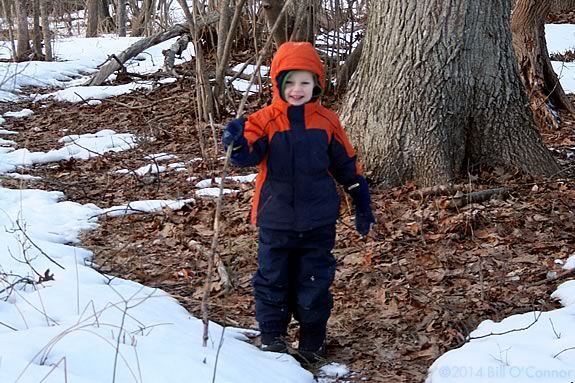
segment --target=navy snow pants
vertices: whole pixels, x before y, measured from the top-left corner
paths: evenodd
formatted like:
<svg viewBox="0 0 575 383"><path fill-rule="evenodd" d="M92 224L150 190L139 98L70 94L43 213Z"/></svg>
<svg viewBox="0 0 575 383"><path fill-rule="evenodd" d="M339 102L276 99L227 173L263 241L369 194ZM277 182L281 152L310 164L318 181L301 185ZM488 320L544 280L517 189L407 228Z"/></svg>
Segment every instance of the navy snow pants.
<svg viewBox="0 0 575 383"><path fill-rule="evenodd" d="M325 337L325 329L333 304L333 300L329 290L335 276L336 261L331 253L335 243L335 224L303 232L259 228L258 269L253 278L253 282L256 307L256 317L263 335L283 336L292 317L299 321L301 328L321 328Z"/></svg>

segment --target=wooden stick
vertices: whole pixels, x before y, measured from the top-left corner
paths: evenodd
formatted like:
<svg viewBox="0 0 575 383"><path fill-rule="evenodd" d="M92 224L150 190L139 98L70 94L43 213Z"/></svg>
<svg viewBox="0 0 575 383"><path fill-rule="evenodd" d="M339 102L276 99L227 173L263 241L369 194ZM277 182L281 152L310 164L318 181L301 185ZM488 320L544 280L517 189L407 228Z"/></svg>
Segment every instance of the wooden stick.
<svg viewBox="0 0 575 383"><path fill-rule="evenodd" d="M211 255L208 259L208 270L202 303L202 319L204 327L203 340L203 346L206 347L209 339L208 324L209 326L209 296L211 289L211 276L213 272L214 261L217 253L218 240L220 228L220 219L223 196L224 183L233 150L233 145L229 145L227 149L219 187L219 193L216 202L216 208L214 220L214 232L211 249ZM264 46L261 52L250 82L245 92L237 112L236 116L240 117L243 113L246 101L251 87L262 63L268 50L271 46L273 33L279 25L277 20L281 20L281 15L287 10L287 6L294 0L287 0L284 4L280 16L276 21Z"/></svg>
<svg viewBox="0 0 575 383"><path fill-rule="evenodd" d="M568 277L574 274L575 274L575 267L574 269L566 270L561 272L557 274L553 277L551 278L547 278L543 280L529 284L528 287L535 286L537 286L548 283L551 283L563 278Z"/></svg>
<svg viewBox="0 0 575 383"><path fill-rule="evenodd" d="M457 185L449 184L447 185L437 185L420 189L414 191L409 193L409 198L417 198L422 199L428 196L441 196L452 195L459 191L469 190L469 185Z"/></svg>
<svg viewBox="0 0 575 383"><path fill-rule="evenodd" d="M486 201L492 198L503 198L507 197L510 193L510 189L506 188L495 188L497 189L492 189L468 193L466 194L457 195L449 199L444 200L440 204L441 207L445 209L450 208L454 209L459 208L471 203L477 203L481 202Z"/></svg>

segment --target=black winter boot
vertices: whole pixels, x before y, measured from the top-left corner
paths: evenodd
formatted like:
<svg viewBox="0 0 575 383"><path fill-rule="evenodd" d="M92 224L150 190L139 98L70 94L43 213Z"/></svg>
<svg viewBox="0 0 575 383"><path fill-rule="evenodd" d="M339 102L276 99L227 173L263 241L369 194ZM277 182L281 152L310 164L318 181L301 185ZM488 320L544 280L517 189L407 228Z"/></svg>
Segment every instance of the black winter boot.
<svg viewBox="0 0 575 383"><path fill-rule="evenodd" d="M326 347L325 343L320 346L320 348L314 351L307 350L298 348L297 353L293 356L303 365L309 365L317 363L321 361L325 358L326 354Z"/></svg>
<svg viewBox="0 0 575 383"><path fill-rule="evenodd" d="M322 360L326 354L326 347L325 343L326 333L326 323L300 323L299 347L295 356L301 363L307 365L316 363Z"/></svg>
<svg viewBox="0 0 575 383"><path fill-rule="evenodd" d="M262 339L262 342L260 348L262 351L271 352L282 353L286 353L288 352L288 348L286 342L280 337L279 337L267 341L267 342Z"/></svg>
<svg viewBox="0 0 575 383"><path fill-rule="evenodd" d="M272 322L260 323L260 327L261 333L260 337L261 339L261 344L260 348L262 351L275 352L286 353L288 349L287 345L284 339L287 334L287 323L278 321L274 321Z"/></svg>

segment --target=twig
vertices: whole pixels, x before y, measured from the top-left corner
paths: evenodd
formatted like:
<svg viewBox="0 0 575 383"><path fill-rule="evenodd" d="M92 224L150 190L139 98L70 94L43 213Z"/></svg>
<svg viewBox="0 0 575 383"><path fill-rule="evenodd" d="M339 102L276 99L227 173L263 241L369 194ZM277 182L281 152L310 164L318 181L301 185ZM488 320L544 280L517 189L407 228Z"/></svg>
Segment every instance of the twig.
<svg viewBox="0 0 575 383"><path fill-rule="evenodd" d="M556 280L571 276L571 275L575 274L575 268L567 270L566 270L559 273L554 276L555 277L545 279L540 281L529 284L528 287L537 286L544 284L549 283L555 282Z"/></svg>
<svg viewBox="0 0 575 383"><path fill-rule="evenodd" d="M556 328L555 330L554 324L551 318L548 318L551 325L552 329L554 333L558 340L559 339L561 338L561 333L557 333Z"/></svg>
<svg viewBox="0 0 575 383"><path fill-rule="evenodd" d="M16 220L16 223L19 229L28 241L43 255L49 260L56 265L62 269L65 270L65 268L56 261L42 250L38 245L36 245L23 229L20 224L19 220Z"/></svg>
<svg viewBox="0 0 575 383"><path fill-rule="evenodd" d="M575 347L569 347L571 348L567 348L554 355L553 358L555 358L559 356L561 354L567 351L571 350L575 350Z"/></svg>
<svg viewBox="0 0 575 383"><path fill-rule="evenodd" d="M233 287L228 273L222 260L217 252L214 256L214 262L217 268L218 273L222 282L223 282L225 291L229 291ZM201 254L210 254L210 250L208 249L198 242L192 240L192 241L187 242L186 246L191 250L199 252Z"/></svg>
<svg viewBox="0 0 575 383"><path fill-rule="evenodd" d="M538 313L534 321L527 326L522 328L514 329L498 333L491 333L480 336L474 337L470 337L466 340L468 341L486 338L492 336L499 336L504 335L515 332L524 331L530 328L536 323L537 323L539 319L542 314L542 312L538 312Z"/></svg>
<svg viewBox="0 0 575 383"><path fill-rule="evenodd" d="M18 329L11 326L7 324L0 321L0 325L4 326L14 331L19 331Z"/></svg>
<svg viewBox="0 0 575 383"><path fill-rule="evenodd" d="M117 341L115 347L115 351L113 368L113 372L112 383L116 383L117 370L118 358L120 351L121 335L124 330L125 321L128 309L129 309L128 305L128 301L124 300L124 309L122 313L122 317L120 326L120 330L118 334Z"/></svg>

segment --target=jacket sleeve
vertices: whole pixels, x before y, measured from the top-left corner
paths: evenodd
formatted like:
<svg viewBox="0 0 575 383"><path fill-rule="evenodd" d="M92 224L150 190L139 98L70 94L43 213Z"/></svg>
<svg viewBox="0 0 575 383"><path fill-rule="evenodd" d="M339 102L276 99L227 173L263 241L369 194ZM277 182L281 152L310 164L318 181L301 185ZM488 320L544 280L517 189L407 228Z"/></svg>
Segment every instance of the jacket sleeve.
<svg viewBox="0 0 575 383"><path fill-rule="evenodd" d="M248 119L245 123L243 138L237 148L232 152L231 161L233 165L242 167L255 166L261 162L267 151L268 143L268 139L264 130L252 118L248 117Z"/></svg>
<svg viewBox="0 0 575 383"><path fill-rule="evenodd" d="M330 160L330 172L337 182L341 184L346 188L358 181L357 178L360 174L360 170L357 161L357 157L351 144L340 123L338 122L335 127L329 148Z"/></svg>

